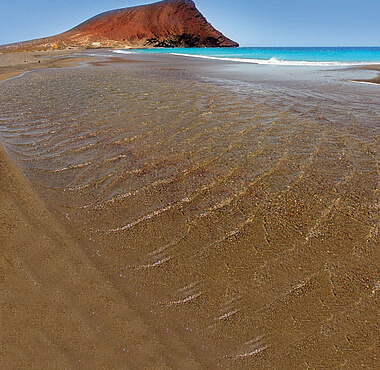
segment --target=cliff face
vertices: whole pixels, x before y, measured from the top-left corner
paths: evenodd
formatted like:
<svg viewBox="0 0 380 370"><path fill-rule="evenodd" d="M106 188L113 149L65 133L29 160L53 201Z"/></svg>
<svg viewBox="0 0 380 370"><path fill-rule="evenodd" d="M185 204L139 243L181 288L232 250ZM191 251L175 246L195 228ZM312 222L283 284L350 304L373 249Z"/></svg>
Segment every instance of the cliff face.
<svg viewBox="0 0 380 370"><path fill-rule="evenodd" d="M8 45L8 48L37 49L76 47L105 47L116 48L131 47L136 48L159 47L237 47L237 43L227 38L213 27L198 10L192 0L166 0L154 4L115 10L103 13L92 18L70 30L59 35L17 44Z"/></svg>

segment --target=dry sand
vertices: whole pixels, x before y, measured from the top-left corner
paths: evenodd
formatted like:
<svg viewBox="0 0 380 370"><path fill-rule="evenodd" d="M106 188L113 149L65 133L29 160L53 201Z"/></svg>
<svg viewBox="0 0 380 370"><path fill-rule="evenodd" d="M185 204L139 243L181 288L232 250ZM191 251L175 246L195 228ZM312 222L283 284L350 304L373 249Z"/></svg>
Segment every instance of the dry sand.
<svg viewBox="0 0 380 370"><path fill-rule="evenodd" d="M76 55L74 50L58 50L56 51L23 52L15 53L0 53L0 82L20 75L25 72L38 69L51 68L71 67L77 65L78 63L91 60L93 57Z"/></svg>
<svg viewBox="0 0 380 370"><path fill-rule="evenodd" d="M84 51L78 48L77 53L73 50L42 51L34 52L2 53L0 53L0 82L19 76L25 72L39 69L56 68L64 68L73 67L83 62L88 62L91 66L100 67L108 65L124 63L132 63L138 61L122 58L109 56L105 57L98 57L90 56L87 54L79 54Z"/></svg>

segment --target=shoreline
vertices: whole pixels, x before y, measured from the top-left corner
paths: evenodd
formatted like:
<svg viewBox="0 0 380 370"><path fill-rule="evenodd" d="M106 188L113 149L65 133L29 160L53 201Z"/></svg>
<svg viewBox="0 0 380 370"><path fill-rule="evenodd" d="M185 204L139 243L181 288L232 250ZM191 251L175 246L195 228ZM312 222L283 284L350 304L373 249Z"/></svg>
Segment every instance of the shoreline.
<svg viewBox="0 0 380 370"><path fill-rule="evenodd" d="M199 62L208 62L232 64L238 65L240 64L244 65L265 67L294 68L321 68L318 66L310 66L285 65L277 64L279 65L247 63L236 61L227 58L224 60L221 58L204 58L189 54L190 55L182 54L173 54L173 56L177 57L186 58L188 61L195 60ZM368 64L364 65L352 65L351 67L335 66L330 68L334 68L338 69L343 68L349 70L358 70L375 71L379 72L378 76L371 79L355 79L355 78L346 80L355 83L363 83L374 85L380 84L380 64ZM108 49L107 51L119 55L116 57L121 61L125 61L129 59L125 59L132 56L137 57L144 57L149 56L154 58L154 56L172 56L172 54L160 53L146 54L134 54L133 50L139 50L132 48L128 50L133 53L116 53L117 49Z"/></svg>
<svg viewBox="0 0 380 370"><path fill-rule="evenodd" d="M147 62L155 61L155 56L161 56L161 54L156 55L152 55L146 59L147 55L135 54L118 54L114 53L116 49L97 49L91 50L92 53L101 52L110 53L106 56L104 55L100 58L94 55L90 55L89 50L78 48L79 49L62 50L40 51L4 52L0 53L0 83L13 78L22 76L24 73L40 69L59 68L68 68L77 66L83 62L88 62L90 66L101 67L119 63L124 63ZM353 66L350 70L360 70L375 71L379 72L378 76L371 79L350 79L352 83L380 84L380 65L375 65L369 64L361 66ZM226 59L226 63L239 64ZM196 61L207 61L202 59ZM130 59L133 55L134 59Z"/></svg>

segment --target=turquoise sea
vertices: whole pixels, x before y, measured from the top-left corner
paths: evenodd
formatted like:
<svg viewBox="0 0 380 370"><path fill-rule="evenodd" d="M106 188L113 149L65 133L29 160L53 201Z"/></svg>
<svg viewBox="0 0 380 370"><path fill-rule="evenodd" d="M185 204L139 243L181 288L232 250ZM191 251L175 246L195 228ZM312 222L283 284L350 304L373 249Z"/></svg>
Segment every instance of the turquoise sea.
<svg viewBox="0 0 380 370"><path fill-rule="evenodd" d="M372 63L373 64L380 64L380 47L241 47L239 48L182 48L180 49L166 48L131 50L118 50L117 53L142 53L146 54L159 53L166 53L199 58L216 59L258 64L275 65L335 66L355 65Z"/></svg>

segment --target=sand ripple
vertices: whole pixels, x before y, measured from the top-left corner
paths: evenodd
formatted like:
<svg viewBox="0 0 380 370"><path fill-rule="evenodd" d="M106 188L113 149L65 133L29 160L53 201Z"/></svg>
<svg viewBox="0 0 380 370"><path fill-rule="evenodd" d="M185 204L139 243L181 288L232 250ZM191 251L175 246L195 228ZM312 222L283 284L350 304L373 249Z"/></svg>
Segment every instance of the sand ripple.
<svg viewBox="0 0 380 370"><path fill-rule="evenodd" d="M308 89L255 90L243 82L239 88L186 78L145 76L123 70L79 70L24 75L21 90L17 79L2 85L0 103L0 138L6 148L51 208L61 216L75 235L86 241L82 247L112 276L113 282L120 290L133 288L146 310L158 310L164 327L191 333L187 339L192 347L213 346L218 359L234 366L265 368L269 357L273 368L286 368L297 359L302 366L333 368L348 360L354 368L359 361L350 348L362 349L360 329L373 334L368 324L375 315L374 298L378 299L378 270L373 261L379 257L379 180L380 98L347 91ZM341 339L340 335L357 338L355 345ZM325 359L317 353L330 353Z"/></svg>

